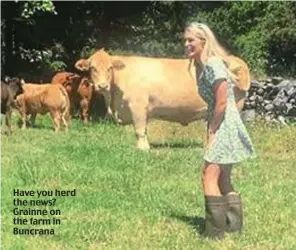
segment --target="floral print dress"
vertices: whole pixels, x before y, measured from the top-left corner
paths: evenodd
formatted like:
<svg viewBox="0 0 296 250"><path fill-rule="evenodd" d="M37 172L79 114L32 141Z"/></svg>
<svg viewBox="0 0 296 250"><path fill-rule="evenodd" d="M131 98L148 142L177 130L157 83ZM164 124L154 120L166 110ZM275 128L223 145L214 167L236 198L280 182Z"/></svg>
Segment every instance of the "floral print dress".
<svg viewBox="0 0 296 250"><path fill-rule="evenodd" d="M234 86L228 71L224 62L220 57L211 57L205 65L200 75L196 74L198 78L197 78L199 93L208 105L208 128L214 111L215 103L215 99L212 87L218 79L226 79L228 83L227 96L227 104L223 120L219 127L215 133L214 140L210 147L206 149L204 156L204 160L211 163L222 164L232 164L240 162L246 159L255 157L254 147L253 146L251 140L237 108L233 88Z"/></svg>

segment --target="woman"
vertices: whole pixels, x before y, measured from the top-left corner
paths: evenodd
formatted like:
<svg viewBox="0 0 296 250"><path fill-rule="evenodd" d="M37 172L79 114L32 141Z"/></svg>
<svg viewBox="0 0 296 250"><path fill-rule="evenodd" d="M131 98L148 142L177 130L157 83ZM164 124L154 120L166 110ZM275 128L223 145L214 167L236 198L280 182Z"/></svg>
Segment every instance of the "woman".
<svg viewBox="0 0 296 250"><path fill-rule="evenodd" d="M240 162L250 157L255 156L254 149L248 134L237 109L233 89L236 79L235 75L230 72L227 66L227 60L229 60L229 56L217 41L213 33L207 25L199 23L191 23L185 29L184 37L185 41L185 48L188 58L194 61L199 92L201 96L208 105L207 143L204 158L205 161L202 175L203 189L205 197L205 229L204 236L212 238L224 238L224 232L234 232L241 231L243 223L242 218L242 207L240 194L236 193L231 183L231 172L233 164Z"/></svg>

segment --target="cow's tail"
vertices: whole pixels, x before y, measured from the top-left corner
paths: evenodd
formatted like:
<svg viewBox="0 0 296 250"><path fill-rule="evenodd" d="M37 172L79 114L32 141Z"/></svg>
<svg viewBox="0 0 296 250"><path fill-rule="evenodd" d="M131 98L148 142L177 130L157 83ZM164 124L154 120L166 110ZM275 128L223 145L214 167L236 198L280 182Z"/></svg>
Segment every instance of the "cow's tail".
<svg viewBox="0 0 296 250"><path fill-rule="evenodd" d="M65 126L67 126L70 122L70 102L68 94L66 90L63 86L60 85L59 88L63 97L64 101L62 105L62 117L61 117Z"/></svg>

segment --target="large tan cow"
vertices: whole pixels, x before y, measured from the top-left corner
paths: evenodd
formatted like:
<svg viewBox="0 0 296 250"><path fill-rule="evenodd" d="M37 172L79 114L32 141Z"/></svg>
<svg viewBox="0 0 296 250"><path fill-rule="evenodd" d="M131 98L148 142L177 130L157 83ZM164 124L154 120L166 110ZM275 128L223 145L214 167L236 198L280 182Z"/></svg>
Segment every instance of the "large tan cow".
<svg viewBox="0 0 296 250"><path fill-rule="evenodd" d="M75 67L82 71L86 71L90 70L90 75L93 83L96 90L102 92L105 98L108 112L119 124L129 124L133 123L137 138L137 147L140 149L149 149L149 144L146 133L148 119L153 118L176 122L186 125L192 121L206 117L207 106L198 93L196 82L194 66L189 68L189 61L185 59L174 59L152 58L125 56L111 56L102 49L93 54L90 58L77 60ZM248 67L244 64L240 65L240 59L232 61L231 68L236 71L237 76L243 71L243 75L248 74ZM235 90L240 110L242 108L245 95L245 92L236 87ZM248 84L240 80L238 86L242 89L248 89Z"/></svg>
<svg viewBox="0 0 296 250"><path fill-rule="evenodd" d="M59 130L62 123L65 127L66 132L68 128L69 116L69 108L70 102L66 91L64 87L60 85L50 84L33 84L27 83L23 85L24 94L19 95L16 99L16 105L19 111L22 118L22 128L26 128L26 116L31 114L31 123L34 124L37 113L44 115L49 111L54 123L55 132Z"/></svg>

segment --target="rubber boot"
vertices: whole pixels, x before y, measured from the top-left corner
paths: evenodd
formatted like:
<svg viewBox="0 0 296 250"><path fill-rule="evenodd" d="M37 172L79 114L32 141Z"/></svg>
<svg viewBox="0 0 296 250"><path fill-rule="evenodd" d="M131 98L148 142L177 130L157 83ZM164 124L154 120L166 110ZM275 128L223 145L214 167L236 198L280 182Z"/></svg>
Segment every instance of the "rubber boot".
<svg viewBox="0 0 296 250"><path fill-rule="evenodd" d="M226 212L227 206L224 196L205 196L205 230L203 234L206 237L213 239L220 239L224 238L224 233L226 229Z"/></svg>
<svg viewBox="0 0 296 250"><path fill-rule="evenodd" d="M225 196L225 197L227 205L227 210L226 214L227 220L227 226L226 231L231 233L234 232L241 232L243 227L243 214L241 198L240 194L236 193L230 193Z"/></svg>

